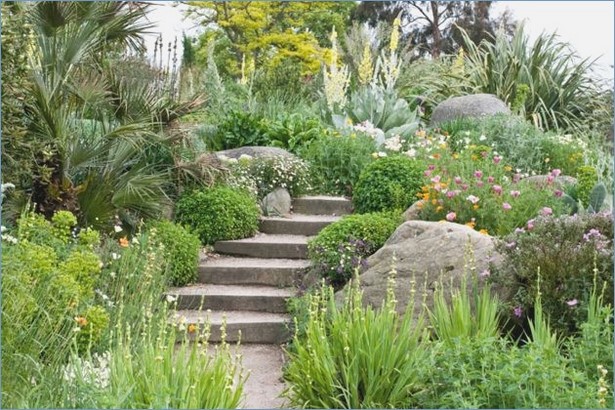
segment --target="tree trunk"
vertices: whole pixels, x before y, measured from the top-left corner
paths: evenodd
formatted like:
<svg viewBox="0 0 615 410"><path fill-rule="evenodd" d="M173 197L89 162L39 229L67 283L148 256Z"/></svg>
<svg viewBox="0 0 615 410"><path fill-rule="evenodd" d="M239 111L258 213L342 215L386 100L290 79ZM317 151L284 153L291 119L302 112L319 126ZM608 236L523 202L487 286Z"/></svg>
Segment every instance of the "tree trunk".
<svg viewBox="0 0 615 410"><path fill-rule="evenodd" d="M436 1L432 1L430 2L433 19L432 18L433 37L433 41L432 48L431 52L432 58L436 59L440 56L441 50L442 37L439 25L440 25L439 17L438 2Z"/></svg>

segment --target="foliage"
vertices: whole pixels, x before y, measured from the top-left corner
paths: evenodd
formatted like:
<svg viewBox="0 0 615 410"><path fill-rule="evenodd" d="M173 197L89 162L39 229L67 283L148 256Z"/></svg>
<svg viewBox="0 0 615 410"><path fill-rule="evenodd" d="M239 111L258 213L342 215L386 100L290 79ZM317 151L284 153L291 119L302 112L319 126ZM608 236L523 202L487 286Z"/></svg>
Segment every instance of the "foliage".
<svg viewBox="0 0 615 410"><path fill-rule="evenodd" d="M267 120L250 112L238 111L231 111L226 116L224 120L218 125L216 132L211 139L204 141L208 148L213 151L237 148L245 146L263 146L268 145L269 139L267 136Z"/></svg>
<svg viewBox="0 0 615 410"><path fill-rule="evenodd" d="M530 183L520 183L522 175L512 173L511 167L503 165L501 157L490 153L488 147L470 146L459 153L451 153L445 146L436 152L432 151L425 174L429 181L418 195L422 201L419 206L421 219L435 221L444 220L465 224L481 232L499 236L510 233L525 226L527 221L542 214L561 215L566 209L561 197L564 193L556 189L553 182L559 173L555 169L547 178L546 182L540 186Z"/></svg>
<svg viewBox="0 0 615 410"><path fill-rule="evenodd" d="M422 164L405 156L379 158L366 167L361 173L353 193L353 202L356 212L361 213L386 211L393 210L402 211L406 209L416 201L416 194L420 192L423 181L423 168Z"/></svg>
<svg viewBox="0 0 615 410"><path fill-rule="evenodd" d="M289 114L281 114L279 118L269 124L267 131L267 136L269 140L268 145L285 149L296 154L303 146L309 145L313 141L326 134L326 129L317 118L306 116L298 112L294 112Z"/></svg>
<svg viewBox="0 0 615 410"><path fill-rule="evenodd" d="M250 2L244 3L194 2L189 3L190 9L188 15L194 17L201 25L206 27L204 37L212 31L217 31L230 40L228 56L223 62L223 66L228 67L229 73L235 77L239 77L242 58L246 55L246 60L254 59L254 66L274 69L284 62L289 60L300 67L303 75L316 73L320 68L321 62L325 55L324 47L328 46L327 35L332 26L343 33L349 11L356 6L350 3L339 4L328 2L305 3L295 2L287 4ZM310 28L308 30L293 30L298 27Z"/></svg>
<svg viewBox="0 0 615 410"><path fill-rule="evenodd" d="M210 189L193 191L182 196L176 205L176 222L189 226L199 237L203 245L212 244L219 240L228 240L245 238L254 235L258 228L258 221L260 214L259 208L250 194L244 191L222 186L218 186Z"/></svg>
<svg viewBox="0 0 615 410"><path fill-rule="evenodd" d="M352 195L353 187L357 181L361 172L372 160L372 154L375 150L374 140L369 136L353 133L348 135L335 133L332 135L328 133L313 141L310 145L303 148L299 151L299 155L308 162L313 173L312 184L315 190L322 194Z"/></svg>
<svg viewBox="0 0 615 410"><path fill-rule="evenodd" d="M570 135L561 135L543 132L530 123L520 117L505 115L497 115L479 119L467 118L459 119L440 125L441 132L449 135L449 143L453 150L458 151L468 144L481 144L488 145L511 166L519 172L530 175L545 175L552 169L560 169L564 175L575 176L578 171L579 167L583 166L586 160L591 160L594 154L590 152L588 143L583 138L574 138Z"/></svg>
<svg viewBox="0 0 615 410"><path fill-rule="evenodd" d="M9 242L3 234L2 264L3 268L2 293L2 330L3 396L8 402L16 403L20 396L27 393L29 383L24 383L43 366L56 366L67 359L75 342L81 347L86 343L97 344L106 325L106 312L94 300L94 285L100 274L101 262L90 245L73 236L71 231L65 231L75 218L72 214L65 212L56 214L52 223L47 221L41 216L33 213L23 213L14 232L15 240ZM83 329L87 337L80 334Z"/></svg>
<svg viewBox="0 0 615 410"><path fill-rule="evenodd" d="M321 230L319 234L308 243L308 252L310 258L323 277L327 278L335 287L343 286L351 277L355 269L366 267L366 258L378 250L383 245L399 224L400 218L397 214L389 213L366 213L346 216Z"/></svg>
<svg viewBox="0 0 615 410"><path fill-rule="evenodd" d="M400 316L395 312L396 302L391 285L381 310L362 306L362 297L357 278L352 283L342 306L336 305L333 288L327 287L313 295L309 295L309 315L304 337L300 338L296 335L293 340L293 349L289 352L290 360L285 376L289 386L285 393L292 406L307 408L406 408L411 397L423 388L421 374L415 370L422 367L427 359L425 345L427 339L422 320L414 321L410 313Z"/></svg>
<svg viewBox="0 0 615 410"><path fill-rule="evenodd" d="M593 167L589 166L585 166L579 168L576 175L577 179L576 191L577 195L577 200L581 202L584 206L588 206L590 203L590 194L595 186L598 182L598 175L597 170ZM597 208L596 211L600 211Z"/></svg>
<svg viewBox="0 0 615 410"><path fill-rule="evenodd" d="M243 155L238 159L223 159L227 164L229 168L230 174L226 181L229 186L244 189L254 193L257 199L261 199L268 194L278 188L285 188L293 198L310 189L309 176L309 167L307 163L299 158L293 157L278 156L253 158L248 155Z"/></svg>
<svg viewBox="0 0 615 410"><path fill-rule="evenodd" d="M523 110L528 119L547 129L574 129L577 123L582 123L585 116L590 114L594 95L599 93L590 76L590 71L593 63L587 59L581 61L569 45L560 41L555 34L540 34L531 45L523 25L519 25L512 38L501 32L497 33L494 41L483 41L478 46L471 41L466 33L462 31L463 39L467 48L467 57L465 61L466 73L473 90L496 95L508 104L516 100L518 87L529 87L530 92L526 94L525 104Z"/></svg>
<svg viewBox="0 0 615 410"><path fill-rule="evenodd" d="M552 327L563 335L575 334L586 316L591 289L595 275L599 287L603 282L607 284L603 303L612 305L613 301L613 241L613 223L611 214L589 214L585 215L563 216L558 218L546 217L530 220L524 230L506 236L497 246L497 250L505 257L500 267L494 268L496 273L492 275L493 280L506 286L511 290L513 297L508 307L508 315L518 324L523 325L524 320L533 307L533 303L538 291L536 287L537 275L541 277L542 302L546 313L552 320Z"/></svg>
<svg viewBox="0 0 615 410"><path fill-rule="evenodd" d="M149 229L155 229L156 233L153 240L154 243L162 245L163 249L164 259L166 263L166 277L169 284L173 286L184 286L197 280L197 270L199 259L200 242L199 237L193 234L185 228L170 221L161 220L150 224Z"/></svg>

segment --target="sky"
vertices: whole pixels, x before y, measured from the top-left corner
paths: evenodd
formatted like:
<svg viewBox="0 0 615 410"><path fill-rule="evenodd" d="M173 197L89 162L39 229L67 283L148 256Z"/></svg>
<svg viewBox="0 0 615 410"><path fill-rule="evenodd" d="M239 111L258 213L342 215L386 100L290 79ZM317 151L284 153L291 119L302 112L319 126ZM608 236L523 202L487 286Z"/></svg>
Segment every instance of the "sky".
<svg viewBox="0 0 615 410"><path fill-rule="evenodd" d="M496 16L508 8L516 20L525 22L526 30L532 41L543 32L551 33L556 32L562 41L569 43L578 53L583 58L598 59L596 64L599 74L606 78L613 79L613 73L615 42L614 22L615 16L615 2L611 1L498 1L493 7L492 16ZM150 16L150 20L157 24L157 29L162 35L165 42L172 41L176 36L181 39L182 31L189 33L194 30L194 23L183 19L181 10L184 6L176 7L171 6L172 2L153 1L156 5ZM150 36L147 41L149 49L153 49L155 36Z"/></svg>

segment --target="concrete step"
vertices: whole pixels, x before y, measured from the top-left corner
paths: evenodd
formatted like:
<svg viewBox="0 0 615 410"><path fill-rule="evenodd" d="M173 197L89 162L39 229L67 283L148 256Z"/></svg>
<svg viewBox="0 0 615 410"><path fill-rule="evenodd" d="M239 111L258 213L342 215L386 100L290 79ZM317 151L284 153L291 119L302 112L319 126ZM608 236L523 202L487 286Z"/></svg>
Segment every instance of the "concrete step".
<svg viewBox="0 0 615 410"><path fill-rule="evenodd" d="M353 208L352 203L349 199L342 197L318 196L304 196L293 199L293 212L301 214L320 215L344 215L352 213Z"/></svg>
<svg viewBox="0 0 615 410"><path fill-rule="evenodd" d="M295 259L278 259L244 258L225 256L221 256L217 258L202 260L199 267L199 281L203 283L222 285L255 285L278 286L285 286L289 287L294 285L297 278L309 268L310 264L309 260Z"/></svg>
<svg viewBox="0 0 615 410"><path fill-rule="evenodd" d="M241 311L219 311L179 310L173 320L182 320L186 327L191 324L196 325L198 330L205 323L211 323L209 342L218 343L222 341L221 332L224 317L226 321L226 341L233 343L239 341L243 344L248 343L271 344L281 344L287 342L290 338L289 326L292 318L287 314L259 312ZM193 339L198 334L196 330L188 335Z"/></svg>
<svg viewBox="0 0 615 410"><path fill-rule="evenodd" d="M310 237L297 235L274 235L262 234L255 237L245 239L224 241L219 241L215 243L214 248L216 252L226 254L262 258L291 259L307 259L307 243Z"/></svg>
<svg viewBox="0 0 615 410"><path fill-rule="evenodd" d="M201 284L169 289L166 294L177 298L176 310L198 309L206 310L235 311L241 310L248 311L255 311L277 313L286 313L286 300L296 295L296 290L292 288L281 288L262 286L205 285Z"/></svg>
<svg viewBox="0 0 615 410"><path fill-rule="evenodd" d="M289 218L281 217L262 217L260 223L260 231L269 234L279 234L300 235L311 236L315 235L326 226L340 219L340 216L324 215L307 215L294 213Z"/></svg>

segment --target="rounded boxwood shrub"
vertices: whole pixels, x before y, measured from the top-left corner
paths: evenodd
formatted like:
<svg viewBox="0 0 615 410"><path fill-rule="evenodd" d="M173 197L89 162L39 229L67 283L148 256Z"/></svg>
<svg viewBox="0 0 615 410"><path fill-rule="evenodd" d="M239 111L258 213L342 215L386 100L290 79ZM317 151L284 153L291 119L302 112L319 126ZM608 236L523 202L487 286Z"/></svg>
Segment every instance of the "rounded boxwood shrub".
<svg viewBox="0 0 615 410"><path fill-rule="evenodd" d="M335 287L342 287L352 276L355 269L367 267L366 258L378 250L387 240L401 222L401 218L398 214L390 213L368 213L347 216L323 229L316 237L308 243L308 252L310 258L323 277L327 278Z"/></svg>
<svg viewBox="0 0 615 410"><path fill-rule="evenodd" d="M416 201L416 195L421 189L423 177L423 168L420 162L401 156L380 158L369 165L362 171L353 193L353 202L357 213L377 212L392 210L405 210Z"/></svg>
<svg viewBox="0 0 615 410"><path fill-rule="evenodd" d="M199 237L203 244L212 244L219 240L229 240L245 238L253 235L257 232L260 210L254 199L248 192L223 186L213 188L189 193L181 197L176 206L176 220L181 224L189 226Z"/></svg>
<svg viewBox="0 0 615 410"><path fill-rule="evenodd" d="M196 281L200 246L201 246L199 237L189 231L185 228L170 221L155 221L150 224L150 230L155 230L154 242L164 246L164 260L167 262L166 275L168 283L173 286L182 286Z"/></svg>

